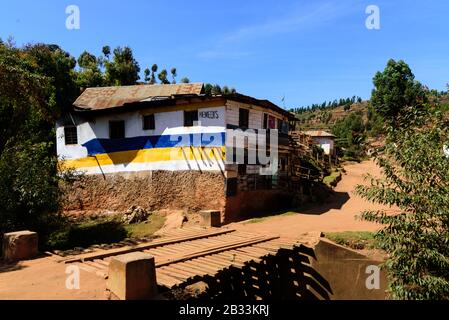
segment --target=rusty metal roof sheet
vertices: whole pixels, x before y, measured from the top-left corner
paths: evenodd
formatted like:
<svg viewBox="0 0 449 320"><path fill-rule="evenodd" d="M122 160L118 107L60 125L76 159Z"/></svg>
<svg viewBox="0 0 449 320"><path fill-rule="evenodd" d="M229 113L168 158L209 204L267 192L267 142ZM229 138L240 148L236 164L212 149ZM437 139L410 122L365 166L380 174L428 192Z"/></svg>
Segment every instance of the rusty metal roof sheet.
<svg viewBox="0 0 449 320"><path fill-rule="evenodd" d="M315 131L305 131L304 134L305 134L312 137L335 137L334 135L325 131L319 130Z"/></svg>
<svg viewBox="0 0 449 320"><path fill-rule="evenodd" d="M96 110L106 109L123 106L124 104L148 100L153 98L168 97L183 95L198 95L202 93L203 89L203 83L191 83L189 84L178 84L156 85L137 85L127 86L105 87L87 88L78 98L73 105L81 109Z"/></svg>

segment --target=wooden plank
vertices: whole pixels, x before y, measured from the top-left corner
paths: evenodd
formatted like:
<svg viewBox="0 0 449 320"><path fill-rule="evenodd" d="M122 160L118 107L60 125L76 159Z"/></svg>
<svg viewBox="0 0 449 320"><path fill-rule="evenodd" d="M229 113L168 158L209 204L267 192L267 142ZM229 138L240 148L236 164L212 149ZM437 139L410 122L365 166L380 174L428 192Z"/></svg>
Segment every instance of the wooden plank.
<svg viewBox="0 0 449 320"><path fill-rule="evenodd" d="M211 247L204 250L197 251L184 254L174 258L169 258L164 261L159 262L155 265L158 267L174 263L183 261L216 253L229 250L262 242L265 242L277 238L277 236L272 237L266 236L259 236L261 237L256 237L252 239L224 244L219 245L215 247Z"/></svg>
<svg viewBox="0 0 449 320"><path fill-rule="evenodd" d="M233 229L219 229L221 230L216 230L199 234L194 236L186 236L169 239L161 240L158 241L156 240L149 243L139 244L135 246L109 250L105 252L97 253L92 253L80 256L62 261L65 263L70 263L98 259L102 259L106 257L128 253L157 247L166 245L195 239L199 239L208 237L212 235L216 235L230 233L236 231Z"/></svg>
<svg viewBox="0 0 449 320"><path fill-rule="evenodd" d="M219 265L224 266L228 268L232 266L232 262L231 260L224 257L219 254L213 254L215 255L211 255L207 256L207 262L210 262L215 263Z"/></svg>
<svg viewBox="0 0 449 320"><path fill-rule="evenodd" d="M182 276L186 280L193 279L193 278L198 275L194 272L185 270L181 268L175 264L172 265L164 267L166 271L172 274L179 275L177 276Z"/></svg>
<svg viewBox="0 0 449 320"><path fill-rule="evenodd" d="M226 264L222 262L209 259L209 255L208 257L201 257L190 261L195 261L195 263L204 264L216 269L217 271L224 270L228 268L229 268L229 264Z"/></svg>
<svg viewBox="0 0 449 320"><path fill-rule="evenodd" d="M158 271L165 275L166 275L178 280L180 284L186 281L189 277L187 276L185 276L179 273L174 272L173 269L171 272L170 269L164 268L159 268Z"/></svg>
<svg viewBox="0 0 449 320"><path fill-rule="evenodd" d="M228 252L224 252L220 254L219 253L218 257L224 259L227 263L227 264L231 266L231 265L238 264L239 267L243 267L247 261L239 257L235 254L231 254Z"/></svg>
<svg viewBox="0 0 449 320"><path fill-rule="evenodd" d="M259 259L260 259L268 255L268 252L265 250L261 250L263 249L256 250L256 248L249 247L246 247L237 249L235 251L242 252L251 256L253 256Z"/></svg>
<svg viewBox="0 0 449 320"><path fill-rule="evenodd" d="M258 256L252 255L247 254L240 251L234 250L228 252L231 254L235 254L236 259L241 259L241 261L245 263L253 261L257 262L257 263L261 261L261 260Z"/></svg>
<svg viewBox="0 0 449 320"><path fill-rule="evenodd" d="M194 261L190 260L182 263L180 263L185 265L185 266L199 271L206 272L205 274L210 275L212 276L216 274L219 269L216 267L211 266L208 264L204 263L198 264L193 260Z"/></svg>
<svg viewBox="0 0 449 320"><path fill-rule="evenodd" d="M167 275L162 272L160 272L156 271L156 280L158 284L166 287L170 289L180 284L181 283L180 280Z"/></svg>

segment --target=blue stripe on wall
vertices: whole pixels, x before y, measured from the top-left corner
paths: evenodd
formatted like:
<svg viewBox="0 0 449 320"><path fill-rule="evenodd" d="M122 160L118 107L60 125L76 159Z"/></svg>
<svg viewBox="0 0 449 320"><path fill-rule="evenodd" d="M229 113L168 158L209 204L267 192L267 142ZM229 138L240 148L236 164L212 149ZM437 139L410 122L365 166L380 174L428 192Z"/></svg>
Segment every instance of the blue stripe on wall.
<svg viewBox="0 0 449 320"><path fill-rule="evenodd" d="M225 145L225 132L221 132L217 133L204 133L182 134L165 135L155 136L144 136L119 139L93 139L81 145L87 148L88 151L88 155L92 155L116 152L156 148L181 147L187 147L191 146L196 147L221 147Z"/></svg>

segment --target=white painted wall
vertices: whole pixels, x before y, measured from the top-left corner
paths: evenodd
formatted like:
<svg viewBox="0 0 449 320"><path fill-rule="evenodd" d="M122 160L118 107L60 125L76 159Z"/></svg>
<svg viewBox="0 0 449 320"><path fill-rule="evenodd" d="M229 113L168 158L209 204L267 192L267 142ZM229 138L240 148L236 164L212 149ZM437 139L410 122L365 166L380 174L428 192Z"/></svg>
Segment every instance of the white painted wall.
<svg viewBox="0 0 449 320"><path fill-rule="evenodd" d="M65 145L64 134L64 126L59 121L56 128L57 144L57 153L59 158L69 160L82 158L87 156L87 150L81 145L93 139L109 139L109 121L114 120L125 120L125 137L132 137L162 135L170 135L192 133L212 133L225 132L225 107L213 107L211 108L201 108L199 112L207 112L209 116L213 113L213 119L206 117L199 117L199 125L191 127L184 127L184 113L182 110L176 111L155 113L155 130L142 130L142 114L138 111L120 114L115 114L99 116L92 122L77 122L78 141L78 145Z"/></svg>
<svg viewBox="0 0 449 320"><path fill-rule="evenodd" d="M332 156L334 153L334 139L330 137L314 137L313 139L314 143L318 145L323 149L325 154L327 155L331 154Z"/></svg>

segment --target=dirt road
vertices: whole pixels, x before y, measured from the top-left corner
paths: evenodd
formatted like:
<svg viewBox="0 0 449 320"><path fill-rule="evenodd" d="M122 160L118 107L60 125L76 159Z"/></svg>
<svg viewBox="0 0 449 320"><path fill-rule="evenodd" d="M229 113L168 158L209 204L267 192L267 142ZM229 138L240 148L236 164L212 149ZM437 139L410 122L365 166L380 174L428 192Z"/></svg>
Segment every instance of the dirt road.
<svg viewBox="0 0 449 320"><path fill-rule="evenodd" d="M245 221L231 225L233 227L249 231L267 233L276 233L284 236L295 237L304 233L315 231L327 232L342 231L375 231L379 229L379 225L372 223L359 220L355 218L362 210L369 209L380 209L382 206L370 203L359 197L354 194L354 190L356 185L364 183L364 176L368 173L377 176L381 175L380 168L376 166L374 162L370 161L363 161L365 162L345 166L346 173L344 175L342 180L335 189L335 195L325 203L315 205L309 209L289 215L270 217L259 222L251 223Z"/></svg>

